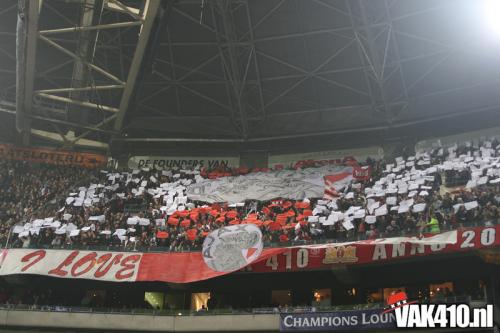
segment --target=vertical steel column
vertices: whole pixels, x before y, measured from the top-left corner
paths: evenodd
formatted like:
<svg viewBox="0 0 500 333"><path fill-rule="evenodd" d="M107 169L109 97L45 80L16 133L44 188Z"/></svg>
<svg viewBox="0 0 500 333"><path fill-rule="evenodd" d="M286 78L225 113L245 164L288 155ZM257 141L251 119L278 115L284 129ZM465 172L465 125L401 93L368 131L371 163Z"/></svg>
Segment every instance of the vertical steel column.
<svg viewBox="0 0 500 333"><path fill-rule="evenodd" d="M399 52L392 24L392 20L385 0L377 2L367 2L363 0L358 0L354 2L349 1L348 4L355 36L361 56L369 69L365 71L366 80L370 93L374 110L383 114L388 124L392 124L395 118L400 111L408 107L409 103L406 86L403 75L399 56ZM394 84L388 90L388 81L396 77L400 81L397 86L401 89L394 93ZM368 6L371 6L372 13L368 12Z"/></svg>
<svg viewBox="0 0 500 333"><path fill-rule="evenodd" d="M126 82L121 100L120 102L119 111L116 116L114 127L115 131L121 131L126 113L136 84L136 80L139 73L145 51L153 25L161 0L148 0L145 5L143 17L143 24L141 28L137 45L132 61Z"/></svg>
<svg viewBox="0 0 500 333"><path fill-rule="evenodd" d="M226 82L228 98L232 109L231 114L234 125L241 134L243 140L248 137L250 129L249 119L263 120L265 116L265 107L254 36L252 22L250 15L249 1L214 0L207 3L211 6L212 17L216 36L217 44ZM258 104L254 107L246 97L255 91L257 93ZM247 31L241 31L241 24L246 25ZM236 20L239 25L239 29L236 28Z"/></svg>
<svg viewBox="0 0 500 333"><path fill-rule="evenodd" d="M16 81L17 85L16 90L16 127L22 136L22 141L24 145L29 144L30 128L30 123L29 116L32 112L34 80L37 38L38 21L40 10L40 2L29 0L19 0L18 5L17 38L17 66L16 70L17 74Z"/></svg>
<svg viewBox="0 0 500 333"><path fill-rule="evenodd" d="M90 69L86 66L82 59L92 64L99 34L99 30L87 30L83 29L78 32L78 48L76 52L80 59L75 61L73 69L72 82L72 88L76 89L69 93L69 98L71 99L88 102L89 90L78 90L78 88L86 87L91 85L91 76ZM84 28L99 25L104 6L104 0L84 0L81 6L82 11L80 22L80 27ZM68 119L72 121L88 124L88 113L82 108L68 104Z"/></svg>

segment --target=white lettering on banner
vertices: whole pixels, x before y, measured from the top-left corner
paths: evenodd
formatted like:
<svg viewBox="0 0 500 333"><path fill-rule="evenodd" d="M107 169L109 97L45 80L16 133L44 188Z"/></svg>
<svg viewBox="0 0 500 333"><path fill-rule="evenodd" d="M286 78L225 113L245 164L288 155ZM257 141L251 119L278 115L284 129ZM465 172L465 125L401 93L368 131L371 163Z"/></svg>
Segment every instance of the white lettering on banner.
<svg viewBox="0 0 500 333"><path fill-rule="evenodd" d="M388 323L392 321L391 314L387 313L375 314L366 315L368 314L363 313L362 316L362 324L365 325L371 324Z"/></svg>
<svg viewBox="0 0 500 333"><path fill-rule="evenodd" d="M446 244L432 244L430 247L432 252L435 252L443 250L446 246Z"/></svg>
<svg viewBox="0 0 500 333"><path fill-rule="evenodd" d="M231 168L239 167L240 157L206 157L202 156L198 157L160 156L132 156L128 162L128 166L130 169L151 168L160 170L165 169L187 169L200 167L201 168L215 169L220 167Z"/></svg>
<svg viewBox="0 0 500 333"><path fill-rule="evenodd" d="M281 315L280 331L305 331L303 330L319 331L344 330L360 328L393 328L396 318L393 313L382 313L382 309L374 309L365 311L361 310L330 312L314 313L306 313Z"/></svg>
<svg viewBox="0 0 500 333"><path fill-rule="evenodd" d="M423 254L425 253L425 249L423 244L412 244L411 251L410 250L410 255L415 255L416 253Z"/></svg>
<svg viewBox="0 0 500 333"><path fill-rule="evenodd" d="M48 250L34 250L18 249L14 251L4 250L4 260L0 268L0 275L23 274L34 274L68 278L79 278L109 281L135 281L142 256L140 253L114 252L72 251Z"/></svg>
<svg viewBox="0 0 500 333"><path fill-rule="evenodd" d="M388 243L385 239L375 240L364 244L375 244L372 259L374 261L387 259L389 254L391 258L403 257L407 255L426 254L426 247L432 252L439 252L444 250L449 245L457 243L457 235L456 231L452 231L419 240L408 238L398 238L388 239L392 243ZM478 247L485 247L493 245L496 240L496 228L485 228L476 236L476 230L468 230L464 231L458 245L462 249L470 249ZM407 249L406 243L411 243L409 254L406 253Z"/></svg>
<svg viewBox="0 0 500 333"><path fill-rule="evenodd" d="M284 323L286 327L291 327L293 326L293 322L290 322L291 319L292 321L293 317L289 315L290 316L286 316L284 319Z"/></svg>
<svg viewBox="0 0 500 333"><path fill-rule="evenodd" d="M387 255L385 245L377 244L374 249L372 260L382 260L387 259Z"/></svg>
<svg viewBox="0 0 500 333"><path fill-rule="evenodd" d="M447 252L454 252L494 246L498 246L499 242L496 238L496 228L488 227L488 228L465 230L460 233L452 231L420 239L416 237L398 237L340 243L316 245L305 245L297 246L292 249L279 254L271 256L253 266L253 271L296 271L304 268L311 269L342 263L366 263L403 258L422 255L429 255ZM464 247L463 243L472 244L472 247Z"/></svg>
<svg viewBox="0 0 500 333"><path fill-rule="evenodd" d="M374 248L372 259L373 261L382 260L388 259L388 252L390 255L390 259L394 258L403 257L407 256L406 251L406 244L403 243L399 244L394 244L390 245L386 244L376 244ZM425 246L428 246L432 252L437 252L441 251L446 248L447 243L439 244L436 243L427 245L421 244L412 244L412 246L409 255L415 255L417 252L421 254L425 254ZM390 251L387 251L386 245L389 246Z"/></svg>
<svg viewBox="0 0 500 333"><path fill-rule="evenodd" d="M406 245L405 243L400 243L402 244L394 245L393 244L392 257L397 258L395 257L403 256L405 255Z"/></svg>
<svg viewBox="0 0 500 333"><path fill-rule="evenodd" d="M323 197L325 187L324 176L339 173L352 173L352 167L328 166L324 166L319 168L312 168L297 170L285 170L266 172L251 173L244 176L226 177L215 179L207 179L188 186L186 191L187 195L190 199L203 201L211 203L216 202L227 202L231 203L242 202L249 199L265 201L277 198L283 198L299 200L306 198Z"/></svg>

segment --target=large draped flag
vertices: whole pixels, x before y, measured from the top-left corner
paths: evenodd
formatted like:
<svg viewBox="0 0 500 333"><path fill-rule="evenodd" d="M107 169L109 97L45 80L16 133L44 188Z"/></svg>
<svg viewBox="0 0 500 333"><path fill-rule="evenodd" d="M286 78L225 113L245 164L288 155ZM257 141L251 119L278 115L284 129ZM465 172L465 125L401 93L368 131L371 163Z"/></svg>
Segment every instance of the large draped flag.
<svg viewBox="0 0 500 333"><path fill-rule="evenodd" d="M259 200L264 201L271 200L277 197L287 199L302 200L305 198L317 198L323 196L324 188L324 177L327 175L333 175L343 173L348 173L352 180L353 167L333 166L329 165L317 168L311 168L296 170L280 170L274 171L253 173L242 176L213 179L206 179L188 186L186 192L187 196L192 200L198 200L211 203L220 202L238 203L247 200Z"/></svg>
<svg viewBox="0 0 500 333"><path fill-rule="evenodd" d="M324 176L324 181L325 185L324 190L324 198L331 200L339 196L338 192L342 190L349 185L353 178L353 173L346 170L346 171Z"/></svg>

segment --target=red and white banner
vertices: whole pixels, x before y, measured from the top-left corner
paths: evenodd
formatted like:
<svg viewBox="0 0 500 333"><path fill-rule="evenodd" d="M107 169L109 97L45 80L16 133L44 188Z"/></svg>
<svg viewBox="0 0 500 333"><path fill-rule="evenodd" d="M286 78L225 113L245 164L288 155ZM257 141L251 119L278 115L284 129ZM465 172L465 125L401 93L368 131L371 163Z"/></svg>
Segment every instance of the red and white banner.
<svg viewBox="0 0 500 333"><path fill-rule="evenodd" d="M327 175L324 178L325 188L323 197L326 199L331 200L339 196L338 192L350 184L353 178L353 173L349 171L340 172L335 174Z"/></svg>
<svg viewBox="0 0 500 333"><path fill-rule="evenodd" d="M282 198L298 200L302 200L305 198L317 198L322 196L324 191L324 176L329 175L333 175L347 172L352 176L352 167L348 167L333 165L328 165L320 167L295 170L276 170L265 172L251 173L243 176L229 177L225 177L214 179L207 179L188 185L186 191L187 196L192 200L197 200L210 203L218 203L223 202L234 203L238 203L250 200L268 201L277 198Z"/></svg>
<svg viewBox="0 0 500 333"><path fill-rule="evenodd" d="M371 167L367 166L363 167L357 166L353 166L351 173L350 168L346 168L340 172L324 176L325 189L323 198L331 200L339 196L339 191L350 184L353 179L361 181L369 180L371 176Z"/></svg>
<svg viewBox="0 0 500 333"><path fill-rule="evenodd" d="M365 180L369 180L371 176L371 168L370 166L366 166L362 167L356 166L358 167L353 167L353 175L354 179L363 181Z"/></svg>
<svg viewBox="0 0 500 333"><path fill-rule="evenodd" d="M0 275L27 274L43 275L64 278L76 278L118 282L151 281L158 281L180 283L185 283L204 280L229 273L212 270L205 263L201 252L167 253L141 253L96 251L27 249L5 249L0 255ZM283 249L265 249L257 260L280 253Z"/></svg>
<svg viewBox="0 0 500 333"><path fill-rule="evenodd" d="M186 283L203 280L230 273L216 271L207 266L201 252L181 253L143 253L65 250L7 249L0 254L0 275L25 274L34 274L65 278L78 278L117 282L148 281L158 281L178 283ZM307 270L330 269L333 265L344 264L370 264L392 260L420 257L434 254L451 253L496 247L500 245L500 226L463 229L444 233L423 239L404 237L400 237L344 243L264 249L258 258L242 270L254 272L278 272Z"/></svg>

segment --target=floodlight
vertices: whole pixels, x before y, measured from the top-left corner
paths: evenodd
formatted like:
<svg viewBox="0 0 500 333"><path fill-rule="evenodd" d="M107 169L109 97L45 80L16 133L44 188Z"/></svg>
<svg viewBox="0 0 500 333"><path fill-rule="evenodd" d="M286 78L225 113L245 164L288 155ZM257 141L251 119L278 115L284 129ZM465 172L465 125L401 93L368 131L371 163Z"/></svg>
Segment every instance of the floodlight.
<svg viewBox="0 0 500 333"><path fill-rule="evenodd" d="M500 36L500 0L482 0L483 9L485 21L491 30Z"/></svg>

